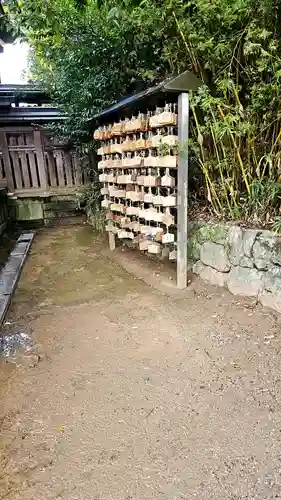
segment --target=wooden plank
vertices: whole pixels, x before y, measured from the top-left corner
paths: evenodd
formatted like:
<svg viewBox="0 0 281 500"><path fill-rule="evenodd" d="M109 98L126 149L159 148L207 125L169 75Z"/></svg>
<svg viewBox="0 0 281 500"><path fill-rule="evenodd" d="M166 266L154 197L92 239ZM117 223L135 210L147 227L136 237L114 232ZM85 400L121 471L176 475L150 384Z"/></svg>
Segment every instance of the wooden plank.
<svg viewBox="0 0 281 500"><path fill-rule="evenodd" d="M48 185L46 168L46 164L44 150L42 139L41 132L40 130L35 130L34 133L34 141L36 153L38 169L39 182L42 189L48 189Z"/></svg>
<svg viewBox="0 0 281 500"><path fill-rule="evenodd" d="M26 145L9 145L9 150L15 152L13 151L17 152L30 151L35 151L35 147L34 145L30 146ZM23 141L24 140L23 136L20 136L19 135L18 140L22 137Z"/></svg>
<svg viewBox="0 0 281 500"><path fill-rule="evenodd" d="M23 178L24 184L24 188L29 188L31 187L29 170L27 160L26 152L23 149L23 151L19 153L21 159L22 171ZM21 133L18 138L18 144L22 146L25 146L25 142L24 137Z"/></svg>
<svg viewBox="0 0 281 500"><path fill-rule="evenodd" d="M50 181L50 185L53 187L58 185L55 162L54 155L52 150L48 149L47 151L46 149L47 161L48 169Z"/></svg>
<svg viewBox="0 0 281 500"><path fill-rule="evenodd" d="M81 162L75 152L73 152L72 156L74 167L74 181L75 185L79 186L83 185L82 174Z"/></svg>
<svg viewBox="0 0 281 500"><path fill-rule="evenodd" d="M66 177L66 184L67 186L71 186L73 185L72 168L72 160L71 155L69 151L64 151L64 161Z"/></svg>
<svg viewBox="0 0 281 500"><path fill-rule="evenodd" d="M26 134L26 140L27 144L34 150L28 152L28 157L30 169L31 179L31 187L35 187L36 188L39 186L37 169L36 165L35 154L34 152L35 148L33 139L33 135L29 134Z"/></svg>
<svg viewBox="0 0 281 500"><path fill-rule="evenodd" d="M23 185L21 167L20 165L18 152L16 152L10 151L10 156L12 160L12 164L14 173L15 183L15 187L16 189L20 189L24 187ZM17 145L17 140L15 136L11 136L9 139L9 145L14 146L12 145Z"/></svg>
<svg viewBox="0 0 281 500"><path fill-rule="evenodd" d="M9 152L7 140L5 131L0 131L0 148L2 151L2 157L4 165L4 170L5 176L7 183L7 187L9 191L13 191L15 186L14 187L14 182L12 172L12 167Z"/></svg>
<svg viewBox="0 0 281 500"><path fill-rule="evenodd" d="M34 150L35 150L34 141L34 137L33 133L27 132L25 132L25 141L27 146L25 147L29 147Z"/></svg>
<svg viewBox="0 0 281 500"><path fill-rule="evenodd" d="M187 219L188 197L188 145L189 123L189 97L187 93L181 93L178 98L178 131L180 151L179 155L178 174L178 185L177 202L178 206L177 225L177 284L178 288L182 289L186 288L187 282Z"/></svg>
<svg viewBox="0 0 281 500"><path fill-rule="evenodd" d="M15 134L19 133L32 132L33 134L34 129L35 128L27 126L17 127L11 127L7 126L9 127L0 127L0 133L3 132L12 134L15 133Z"/></svg>
<svg viewBox="0 0 281 500"><path fill-rule="evenodd" d="M56 186L58 187L51 187L46 190L45 190L41 188L35 188L14 190L11 194L11 196L15 196L19 198L37 197L46 198L44 197L57 196L66 196L76 194L76 187L74 186L70 187L64 186L60 186L62 187Z"/></svg>
<svg viewBox="0 0 281 500"><path fill-rule="evenodd" d="M4 162L2 157L2 153L0 156L0 183L5 179L4 170Z"/></svg>
<svg viewBox="0 0 281 500"><path fill-rule="evenodd" d="M62 151L57 151L53 154L55 155L57 168L58 180L59 186L65 186L64 168Z"/></svg>

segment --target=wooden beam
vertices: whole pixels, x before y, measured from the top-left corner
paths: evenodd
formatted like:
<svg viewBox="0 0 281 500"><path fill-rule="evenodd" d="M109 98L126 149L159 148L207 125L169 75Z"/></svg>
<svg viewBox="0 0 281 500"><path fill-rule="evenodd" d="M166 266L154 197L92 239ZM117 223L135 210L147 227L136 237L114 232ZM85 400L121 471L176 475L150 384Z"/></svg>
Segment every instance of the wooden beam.
<svg viewBox="0 0 281 500"><path fill-rule="evenodd" d="M55 161L53 152L51 149L47 149L46 152L47 158L47 162L49 174L50 181L51 187L55 187L58 185L57 178Z"/></svg>
<svg viewBox="0 0 281 500"><path fill-rule="evenodd" d="M27 150L23 149L19 152L19 156L21 160L22 172L24 184L24 188L29 188L31 187L29 171L27 160L26 151ZM18 143L19 145L24 147L25 145L24 135L22 133L18 138Z"/></svg>
<svg viewBox="0 0 281 500"><path fill-rule="evenodd" d="M22 171L20 165L18 152L12 151L10 151L10 146L16 145L17 141L17 137L15 136L10 136L9 139L9 151L13 170L15 181L15 186L18 190L19 189L23 188Z"/></svg>
<svg viewBox="0 0 281 500"><path fill-rule="evenodd" d="M65 185L64 167L63 156L63 152L61 149L60 151L56 151L54 154L55 159L56 157L56 162L58 179L58 183L60 187L64 187Z"/></svg>
<svg viewBox="0 0 281 500"><path fill-rule="evenodd" d="M25 151L27 152L31 151L35 151L35 146L21 145L9 145L9 150L12 151L21 152ZM20 139L21 136L19 136L19 141Z"/></svg>
<svg viewBox="0 0 281 500"><path fill-rule="evenodd" d="M178 185L177 202L178 206L177 227L177 284L178 288L183 289L187 287L187 219L188 197L188 145L189 123L189 97L187 93L181 93L178 98L178 131L180 152L179 153L178 176Z"/></svg>
<svg viewBox="0 0 281 500"><path fill-rule="evenodd" d="M33 144L34 138L30 134L26 134L26 141L28 145L33 148L29 151L28 152L28 156L30 168L32 187L37 189L39 185L38 181L38 177L36 165L35 156L35 147Z"/></svg>
<svg viewBox="0 0 281 500"><path fill-rule="evenodd" d="M14 190L14 182L12 172L12 168L11 163L8 146L6 135L6 133L2 130L0 130L0 148L2 151L2 156L4 164L4 169L7 185L8 190Z"/></svg>
<svg viewBox="0 0 281 500"><path fill-rule="evenodd" d="M67 150L65 151L64 152L64 162L65 166L66 182L67 186L73 186L72 169L72 160L70 152Z"/></svg>
<svg viewBox="0 0 281 500"><path fill-rule="evenodd" d="M77 190L76 186L69 187L65 186L61 187L49 187L46 191L40 188L20 189L13 190L12 192L8 192L8 196L14 198L25 198L40 197L61 196L75 195Z"/></svg>
<svg viewBox="0 0 281 500"><path fill-rule="evenodd" d="M75 185L79 186L83 185L82 169L81 162L76 152L74 152L72 156L73 161L74 165L74 181Z"/></svg>
<svg viewBox="0 0 281 500"><path fill-rule="evenodd" d="M18 133L33 132L35 128L27 126L26 127L22 126L24 127L0 127L0 132L13 133Z"/></svg>
<svg viewBox="0 0 281 500"><path fill-rule="evenodd" d="M40 187L45 190L48 189L48 183L46 169L46 163L45 158L44 149L41 132L40 130L35 130L34 133L34 141L37 159L38 168L38 172L40 184Z"/></svg>

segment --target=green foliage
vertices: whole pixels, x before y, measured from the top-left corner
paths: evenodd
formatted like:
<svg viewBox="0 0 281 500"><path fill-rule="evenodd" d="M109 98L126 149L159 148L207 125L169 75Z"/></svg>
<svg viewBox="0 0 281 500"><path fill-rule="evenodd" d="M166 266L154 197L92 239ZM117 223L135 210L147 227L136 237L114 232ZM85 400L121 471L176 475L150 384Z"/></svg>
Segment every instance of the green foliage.
<svg viewBox="0 0 281 500"><path fill-rule="evenodd" d="M13 28L13 27L9 21L7 6L3 5L3 4L0 0L0 39L5 43L13 43L15 38L15 34Z"/></svg>
<svg viewBox="0 0 281 500"><path fill-rule="evenodd" d="M281 233L281 217L279 216L277 217L276 217L272 225L272 230L276 233L274 234L280 235Z"/></svg>
<svg viewBox="0 0 281 500"><path fill-rule="evenodd" d="M89 220L93 226L96 231L103 232L105 227L105 219L104 212L101 208L101 201L100 188L101 186L98 177L98 173L94 170L90 170L88 173L89 180L88 184L83 187L76 193L77 199L77 208L85 212Z"/></svg>
<svg viewBox="0 0 281 500"><path fill-rule="evenodd" d="M91 0L84 2L84 9L77 8L77 1L71 0L25 0L22 6L18 8L16 0L8 0L11 21L18 29L22 36L27 38L33 49L31 55L31 64L32 78L36 80L51 94L54 99L68 114L69 118L62 126L61 132L77 142L82 138L87 138L92 128L91 119L99 110L117 100L123 95L145 87L168 73L169 67L158 59L159 49L158 33L153 33L152 27L144 36L141 28L136 30L136 24L132 22L132 13L127 14L112 1L101 3Z"/></svg>
<svg viewBox="0 0 281 500"><path fill-rule="evenodd" d="M249 196L241 194L241 214L249 220L257 224L263 221L266 223L271 223L272 207L280 206L281 194L281 184L278 182L265 176L263 180L258 179L254 179L250 185L250 192Z"/></svg>
<svg viewBox="0 0 281 500"><path fill-rule="evenodd" d="M190 145L192 172L200 186L197 197L208 201L210 207L219 217L244 218L250 221L268 222L279 214L281 167L280 159L281 77L281 3L276 0L126 0L27 0L22 2L6 0L10 15L10 22L32 46L32 75L51 93L55 100L68 114L69 118L60 128L61 134L69 137L76 143L89 140L93 115L122 96L154 84L170 74L189 69L202 79L204 85L192 98L193 115Z"/></svg>
<svg viewBox="0 0 281 500"><path fill-rule="evenodd" d="M194 122L191 148L201 167L206 187L205 195L217 215L235 219L242 218L255 223L268 222L279 212L280 202L280 100L281 96L280 75L281 62L280 55L280 27L281 11L279 3L271 1L253 3L247 0L231 2L221 0L216 2L197 1L196 19L202 23L201 30L198 22L196 33L187 32L182 23L181 32L187 50L192 52L192 69L200 75L205 84L192 99Z"/></svg>

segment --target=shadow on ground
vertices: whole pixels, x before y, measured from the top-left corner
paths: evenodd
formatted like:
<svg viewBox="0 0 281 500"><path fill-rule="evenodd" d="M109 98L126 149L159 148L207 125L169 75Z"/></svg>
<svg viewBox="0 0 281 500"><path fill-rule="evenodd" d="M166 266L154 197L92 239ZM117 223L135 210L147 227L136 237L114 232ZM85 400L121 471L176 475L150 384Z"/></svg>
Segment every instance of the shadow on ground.
<svg viewBox="0 0 281 500"><path fill-rule="evenodd" d="M26 312L43 307L58 306L72 303L80 303L92 300L100 300L112 294L115 297L123 294L140 286L132 280L131 276L108 258L101 254L106 246L106 241L102 236L94 234L92 228L86 225L80 228L43 230L37 236L36 241L32 248L29 260L25 266L22 278L15 298L13 302L13 312L21 316ZM25 300L28 295L29 301Z"/></svg>

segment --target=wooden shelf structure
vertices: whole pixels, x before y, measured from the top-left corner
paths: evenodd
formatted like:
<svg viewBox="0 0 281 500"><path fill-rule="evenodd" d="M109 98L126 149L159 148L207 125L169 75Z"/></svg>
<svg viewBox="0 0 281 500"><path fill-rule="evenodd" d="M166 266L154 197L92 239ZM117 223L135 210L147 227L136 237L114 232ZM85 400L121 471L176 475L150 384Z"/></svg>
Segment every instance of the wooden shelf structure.
<svg viewBox="0 0 281 500"><path fill-rule="evenodd" d="M176 251L170 253L176 254L177 268L177 286L183 290L187 285L187 217L188 195L188 146L189 124L189 92L196 90L202 85L201 81L189 71L185 71L181 75L163 82L159 85L124 99L103 111L94 117L95 126L99 128L93 137L106 138L108 141L102 142L98 152L103 155L102 160L99 164L101 171L100 180L105 183L102 192L105 196L105 200L102 205L114 213L108 216L119 221L122 227L125 219L115 214L120 211L125 215L135 211L128 207L127 199L129 186L138 183L138 174L130 175L128 168L131 156L133 157L132 165L136 166L135 162L138 158L140 169L150 161L148 149L145 145L140 153L136 152L137 138L141 141L144 136L156 141L152 124L152 111L155 107L168 110L172 118L176 114L176 123L169 123L176 129L177 145L177 151L168 155L166 164L168 175L171 179L171 185L175 185L175 191L171 194L176 194L175 215L170 217L163 214L162 208L153 208L154 201L146 211L158 213L155 219L147 219L151 232L150 220L161 220L156 225L155 233L166 230L160 225L166 225L167 232L162 237L162 243L168 241L169 225L176 226L176 239L171 236L170 241L174 241ZM125 150L124 135L114 132L120 123L135 122L135 116L145 117L146 123L146 130L140 128L130 131L126 139L128 143L134 144L134 148ZM153 156L158 183L152 185L161 187L167 186L160 176L162 165L159 152ZM141 221L138 227L145 225L141 222L146 218L144 207L138 210L135 206L136 213L140 214L134 227ZM115 226L109 226L109 244L111 249L115 249L115 234L110 228ZM159 244L153 235L152 240L151 253L159 253ZM122 168L128 175L119 175L114 173L114 165L122 174ZM167 103L172 103L177 113L172 113ZM149 168L145 175L147 183L150 175L152 169ZM146 190L144 200L148 200L151 189ZM136 240L141 231L133 229ZM173 177L169 175L169 167L174 170ZM145 246L140 243L138 248L146 250ZM123 237L124 232L120 229L118 236ZM124 151L133 151L129 153L124 157ZM116 154L107 156L108 151ZM119 194L112 196L110 192ZM155 193L151 200L156 197ZM106 130L104 135L102 129ZM101 130L100 137L98 130ZM133 133L133 143L131 140Z"/></svg>

